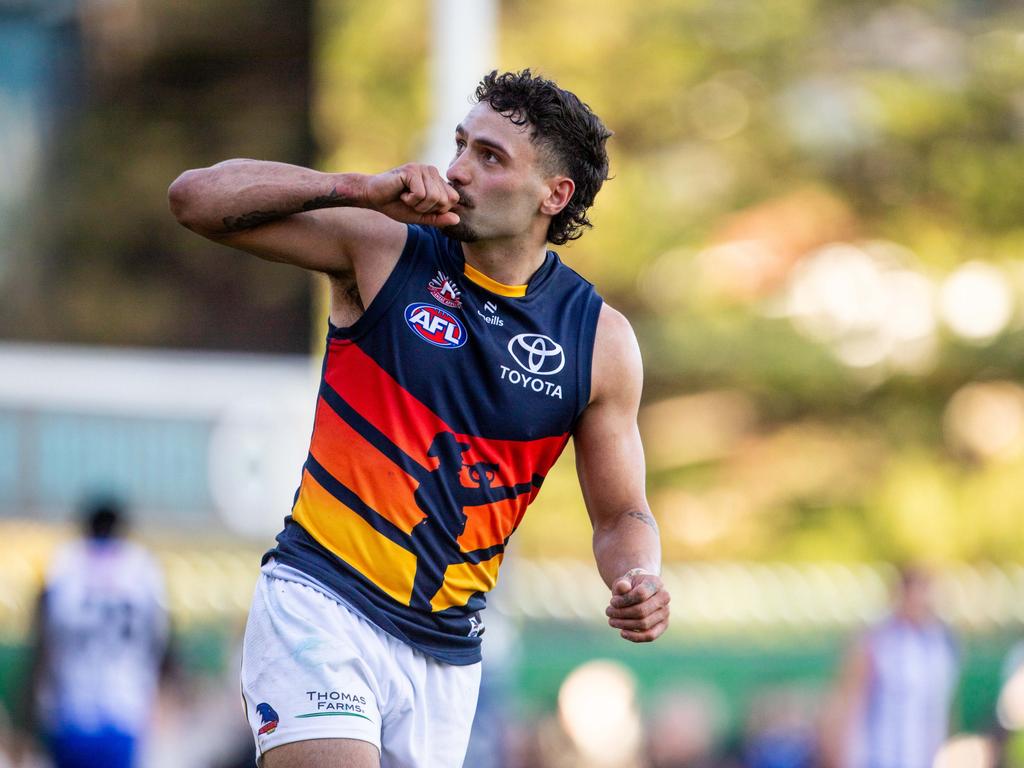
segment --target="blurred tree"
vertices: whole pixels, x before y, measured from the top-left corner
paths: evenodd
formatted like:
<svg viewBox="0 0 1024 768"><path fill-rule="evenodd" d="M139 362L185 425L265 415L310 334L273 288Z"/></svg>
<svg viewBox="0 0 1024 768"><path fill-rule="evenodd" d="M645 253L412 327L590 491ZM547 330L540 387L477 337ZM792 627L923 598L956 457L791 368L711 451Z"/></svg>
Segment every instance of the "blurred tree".
<svg viewBox="0 0 1024 768"><path fill-rule="evenodd" d="M153 0L134 3L107 3L79 0L73 26L80 59L74 63L77 98L57 127L43 181L31 197L34 270L0 311L0 332L4 337L28 340L300 352L308 348L309 280L295 271L246 258L187 233L167 212L166 187L183 170L238 156L263 157L310 165L314 153L309 125L311 2L232 1L171 3Z"/></svg>
<svg viewBox="0 0 1024 768"><path fill-rule="evenodd" d="M1024 463L1024 267L1024 176L1024 8L1010 0L769 0L653 0L640 4L600 0L504 1L501 10L501 65L510 70L530 66L580 94L612 128L612 179L600 193L592 218L596 227L562 254L633 320L645 355L647 380L642 423L648 444L650 489L670 557L1018 559L1024 540L1024 488L1011 480ZM314 5L225 0L171 4L144 0L133 14L83 2L83 110L58 147L53 174L36 201L42 252L34 283L0 310L0 325L9 336L265 349L301 349L307 325L305 276L236 256L178 230L164 210L163 189L182 168L245 155L309 163L314 151L305 120L309 77L314 78L312 131L324 170L378 171L420 156L428 122L428 2L322 0ZM585 556L588 525L567 459L549 481L517 539L532 553ZM581 535L549 536L551 522ZM307 70L310 25L315 30L311 75Z"/></svg>
<svg viewBox="0 0 1024 768"><path fill-rule="evenodd" d="M1024 372L1019 314L1024 273L1016 264L1024 244L1024 188L1019 171L1024 150L1024 12L1012 2L774 0L764 3L657 0L641 4L575 0L542 3L507 0L502 5L501 66L539 70L585 98L612 129L612 174L594 207L594 230L564 251L611 303L627 311L638 331L646 360L646 419L651 496L664 528L671 557L1017 559L1024 543L1024 492L1007 480L1024 461L1024 409L1013 385L977 396L970 414L950 418L954 395L976 380L1019 380ZM425 2L367 4L324 0L316 121L329 167L377 170L417 157L427 116ZM520 544L530 553L586 555L587 522L566 460L521 528ZM956 449L984 426L993 409L1009 434L998 451ZM997 265L988 284L974 272L951 286L956 268L974 259ZM970 329L987 316L994 331L983 338ZM550 537L553 515L564 536Z"/></svg>
<svg viewBox="0 0 1024 768"><path fill-rule="evenodd" d="M1016 265L1024 240L1021 164L1024 132L1024 11L1015 3L776 0L766 3L659 0L634 5L602 0L561 0L544 4L507 0L502 4L501 59L504 68L533 67L581 95L612 128L612 179L597 198L593 229L564 255L632 318L645 353L649 481L670 557L1019 558L1024 491L1006 480L1024 459L1024 405L1000 389L975 399L973 416L949 418L954 396L974 380L1019 380L1024 371L1018 305L1024 293L1024 273ZM427 115L425 2L374 4L324 0L317 116L327 167L377 170L417 156ZM518 536L532 553L585 556L587 525L567 460L550 481ZM955 447L987 424L983 412L1004 414L1005 450L971 454ZM952 286L953 272L971 259L997 265L988 284L974 273ZM549 537L552 518L580 535ZM971 328L987 316L994 331L970 338Z"/></svg>

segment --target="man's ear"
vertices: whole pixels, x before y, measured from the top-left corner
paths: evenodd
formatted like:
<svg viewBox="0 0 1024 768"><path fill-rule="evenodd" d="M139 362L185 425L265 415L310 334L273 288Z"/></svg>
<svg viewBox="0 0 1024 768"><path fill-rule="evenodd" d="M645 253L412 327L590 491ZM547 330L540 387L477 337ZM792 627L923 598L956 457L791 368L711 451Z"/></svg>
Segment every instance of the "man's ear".
<svg viewBox="0 0 1024 768"><path fill-rule="evenodd" d="M541 203L540 210L544 215L554 216L561 212L570 201L575 189L575 184L571 178L564 176L554 176L547 184L548 194Z"/></svg>

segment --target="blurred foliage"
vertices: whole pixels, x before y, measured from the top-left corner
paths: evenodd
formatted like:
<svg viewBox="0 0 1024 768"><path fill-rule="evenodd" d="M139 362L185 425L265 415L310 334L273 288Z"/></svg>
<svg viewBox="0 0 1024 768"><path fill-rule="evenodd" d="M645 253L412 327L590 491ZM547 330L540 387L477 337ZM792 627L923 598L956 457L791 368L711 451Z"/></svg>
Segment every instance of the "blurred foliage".
<svg viewBox="0 0 1024 768"><path fill-rule="evenodd" d="M56 86L62 97L41 183L31 193L25 227L34 233L7 288L9 299L0 310L0 334L20 340L301 352L308 348L310 278L293 270L256 260L199 238L178 225L167 210L166 188L180 172L232 157L254 157L310 164L314 154L309 124L311 3L225 0L215 2L142 0L134 3L79 2L76 14L66 22L65 67Z"/></svg>
<svg viewBox="0 0 1024 768"><path fill-rule="evenodd" d="M592 230L562 253L632 320L645 356L647 382L640 420L647 447L650 496L670 558L1019 559L1024 543L1024 486L1015 481L1024 465L1024 173L1024 8L1014 0L650 0L644 3L502 0L497 64L504 69L534 68L581 95L616 133L610 144L613 178L597 197ZM428 0L281 2L274 0L83 2L64 38L73 41L45 175L34 194L5 281L0 330L4 338L277 351L308 349L309 277L208 243L177 226L166 210L165 187L183 170L239 155L318 165L326 170L378 171L420 156L430 118ZM554 472L513 545L533 554L586 556L589 528L568 455Z"/></svg>
<svg viewBox="0 0 1024 768"><path fill-rule="evenodd" d="M824 2L820 0L722 1L506 0L501 4L499 67L536 69L582 96L616 133L610 144L613 175L592 211L595 228L562 254L632 319L645 354L647 383L641 423L647 445L650 495L670 558L1019 559L1024 543L1024 487L1016 480L1024 466L1024 326L1021 322L1024 182L1024 9L1016 2L945 0ZM324 169L377 171L415 158L422 149L429 112L427 65L429 8L426 1L365 3L323 0L318 5L315 127ZM553 474L513 545L532 554L585 556L589 529L568 456ZM815 262L833 270L809 287L825 297L811 314L800 314L794 299ZM963 280L958 294L951 278L969 261L994 267L998 284ZM898 289L882 304L870 280L890 280Z"/></svg>

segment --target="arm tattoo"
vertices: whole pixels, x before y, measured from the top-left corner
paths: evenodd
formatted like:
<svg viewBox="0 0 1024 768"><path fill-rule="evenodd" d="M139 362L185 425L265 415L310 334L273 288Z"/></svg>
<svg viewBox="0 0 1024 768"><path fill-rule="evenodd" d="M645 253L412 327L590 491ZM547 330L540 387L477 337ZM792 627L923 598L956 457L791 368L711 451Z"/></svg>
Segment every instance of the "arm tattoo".
<svg viewBox="0 0 1024 768"><path fill-rule="evenodd" d="M639 511L631 511L626 514L631 517L637 519L652 528L656 533L658 530L657 523L652 515L648 513Z"/></svg>
<svg viewBox="0 0 1024 768"><path fill-rule="evenodd" d="M235 217L225 217L223 221L225 229L229 232L236 232L256 227L262 224L282 218L283 214L273 211L262 211L257 210Z"/></svg>
<svg viewBox="0 0 1024 768"><path fill-rule="evenodd" d="M331 192L326 195L318 196L302 204L302 211L308 211L328 207L347 205L349 201L343 198L338 192L336 186L332 188Z"/></svg>
<svg viewBox="0 0 1024 768"><path fill-rule="evenodd" d="M291 212L267 211L256 210L236 217L225 217L223 221L225 229L229 232L236 232L252 228L288 216ZM301 207L301 211L309 211L322 208L346 205L349 201L341 196L335 187L327 194L313 198L303 203Z"/></svg>

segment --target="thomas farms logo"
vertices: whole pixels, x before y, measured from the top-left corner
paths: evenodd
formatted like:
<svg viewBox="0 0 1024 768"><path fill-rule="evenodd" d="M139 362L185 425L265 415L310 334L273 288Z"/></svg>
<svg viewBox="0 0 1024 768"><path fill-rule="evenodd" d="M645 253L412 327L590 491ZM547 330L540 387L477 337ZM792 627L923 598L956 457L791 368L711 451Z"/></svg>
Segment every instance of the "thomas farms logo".
<svg viewBox="0 0 1024 768"><path fill-rule="evenodd" d="M315 705L316 710L311 712L294 716L299 719L336 716L361 718L367 720L372 720L367 715L368 703L366 697L334 690L328 691L307 691L306 694L311 705Z"/></svg>
<svg viewBox="0 0 1024 768"><path fill-rule="evenodd" d="M433 345L444 348L458 348L465 344L467 337L466 330L457 318L449 312L430 304L422 303L414 303L405 308L405 319L410 329L425 341Z"/></svg>

